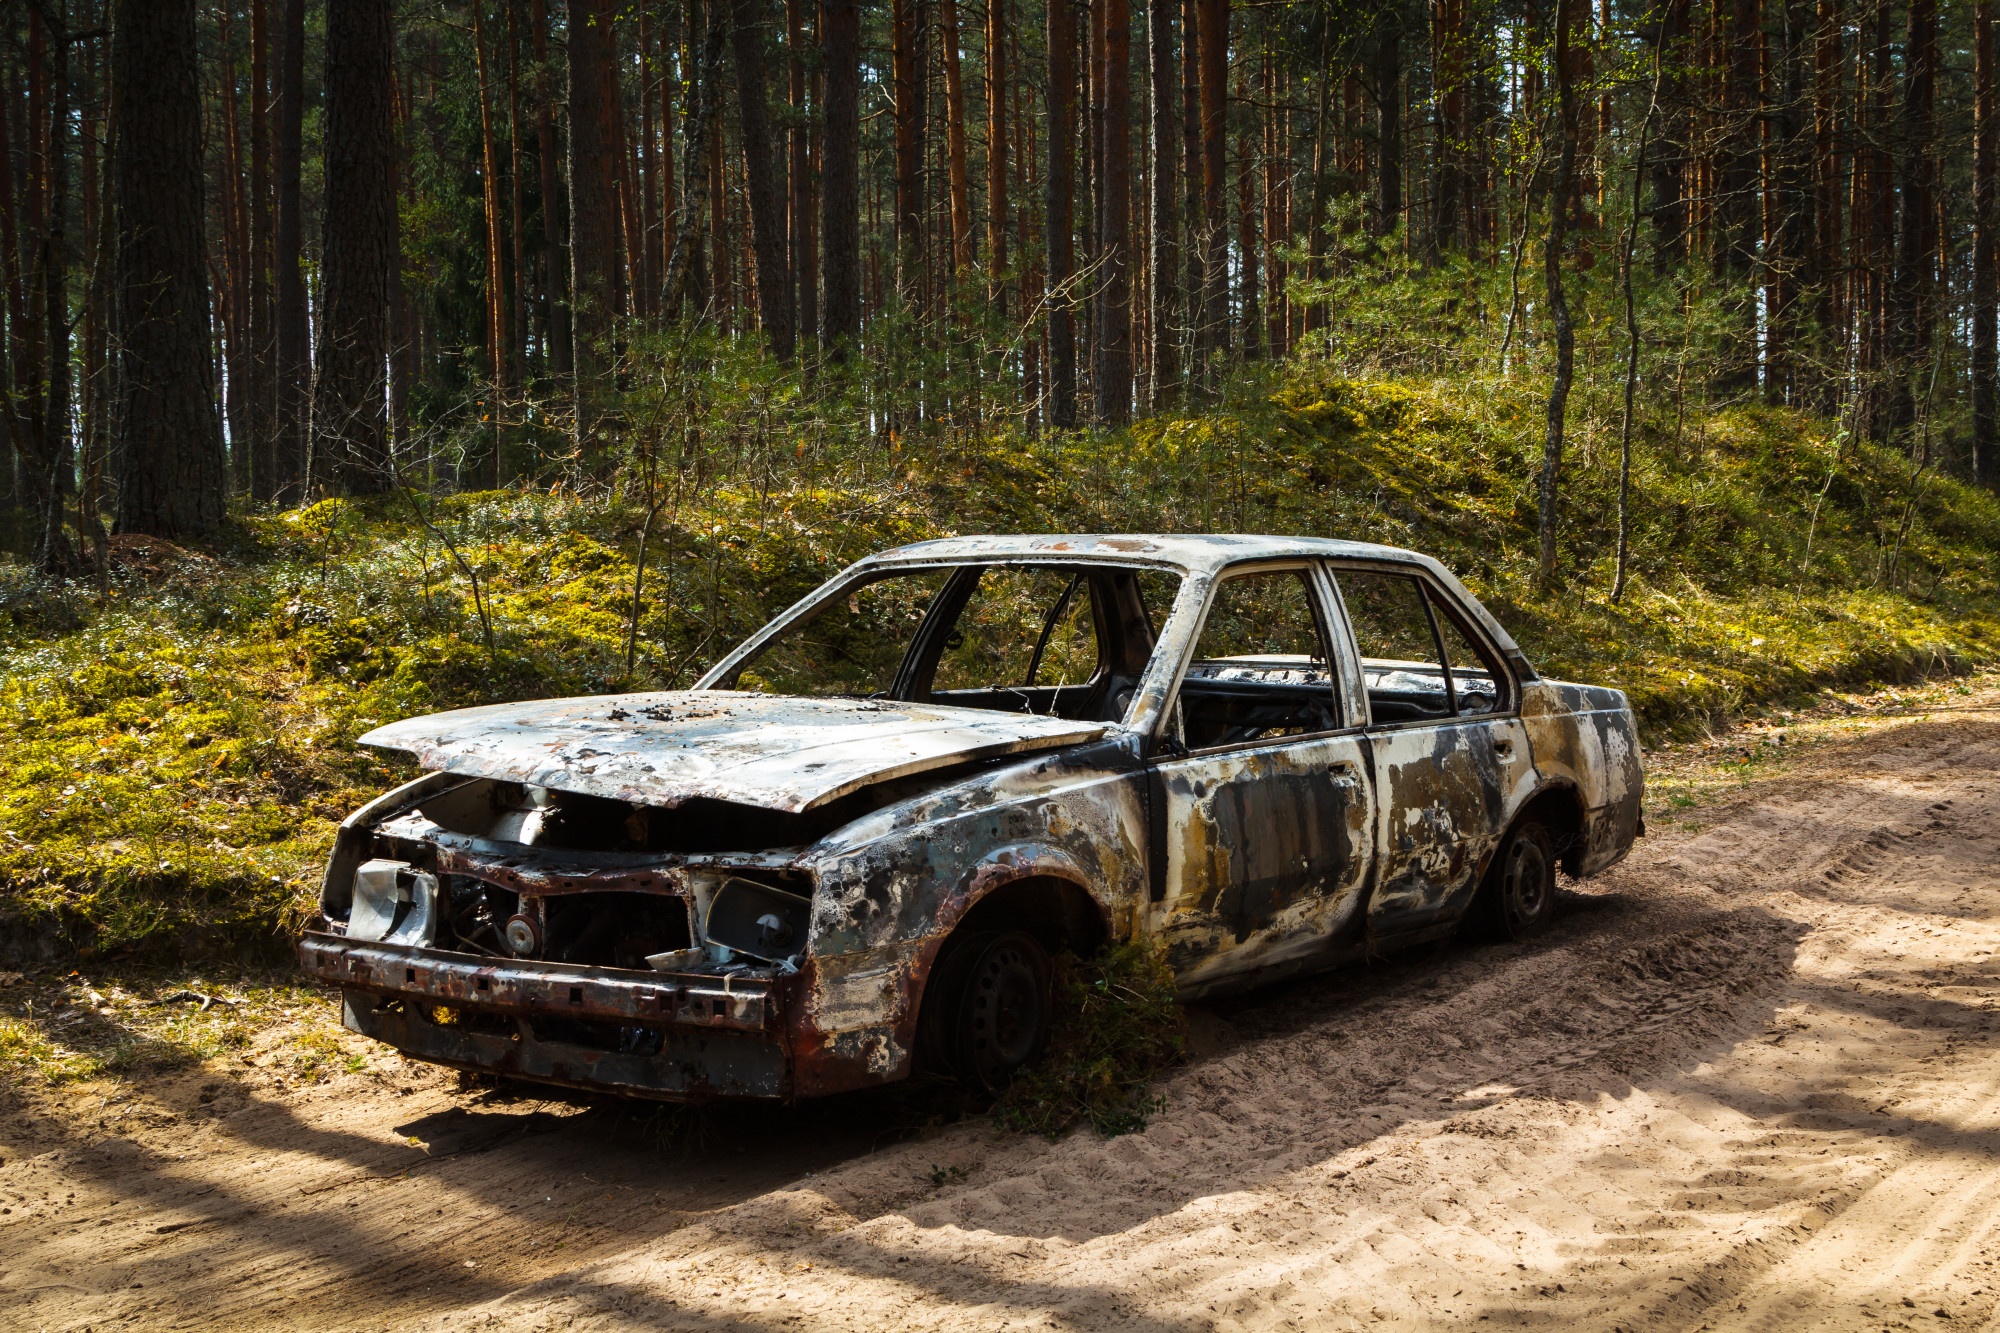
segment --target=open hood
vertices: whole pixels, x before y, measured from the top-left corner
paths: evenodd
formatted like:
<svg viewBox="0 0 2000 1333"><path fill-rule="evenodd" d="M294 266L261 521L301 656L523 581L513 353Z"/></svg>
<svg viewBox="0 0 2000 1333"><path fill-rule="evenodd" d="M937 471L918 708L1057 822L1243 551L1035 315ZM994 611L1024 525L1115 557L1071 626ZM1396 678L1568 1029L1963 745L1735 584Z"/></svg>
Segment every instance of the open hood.
<svg viewBox="0 0 2000 1333"><path fill-rule="evenodd" d="M584 697L486 706L413 718L375 729L360 738L362 744L411 752L424 768L664 807L704 797L797 813L874 783L973 760L1051 748L1097 738L1107 730L1104 724L947 706L866 700L805 698L726 691L682 691Z"/></svg>

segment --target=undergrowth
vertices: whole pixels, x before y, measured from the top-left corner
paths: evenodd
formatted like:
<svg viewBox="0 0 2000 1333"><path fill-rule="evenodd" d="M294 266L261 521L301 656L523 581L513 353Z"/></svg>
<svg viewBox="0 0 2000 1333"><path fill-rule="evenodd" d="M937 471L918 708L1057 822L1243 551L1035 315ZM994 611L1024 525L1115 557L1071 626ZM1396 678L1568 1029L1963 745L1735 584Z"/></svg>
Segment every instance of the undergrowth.
<svg viewBox="0 0 2000 1333"><path fill-rule="evenodd" d="M1056 1013L1047 1052L1033 1067L1019 1076L994 1104L992 1115L1001 1128L1038 1133L1054 1139L1082 1122L1109 1136L1138 1131L1159 1102L1148 1089L1152 1078L1182 1058L1186 1031L1175 997L1175 980L1159 941L1138 939L1110 945L1087 962L1067 953L1057 956L1053 981Z"/></svg>
<svg viewBox="0 0 2000 1333"><path fill-rule="evenodd" d="M742 635L862 553L930 536L977 531L1264 531L1380 540L1437 554L1487 602L1544 673L1625 687L1650 734L1698 731L1741 712L1818 689L1924 677L2000 660L2000 502L1893 449L1844 438L1827 419L1764 406L1682 414L1655 403L1642 417L1635 450L1631 589L1610 603L1617 465L1615 420L1583 392L1563 482L1562 579L1547 591L1533 580L1542 386L1534 377L1352 378L1314 360L1239 376L1217 410L1151 418L1125 431L950 430L907 449L901 436L827 444L833 414L757 379L750 404L698 401L704 452L692 463L659 444L586 496L560 485L428 498L327 502L296 511L245 513L230 548L206 555L120 538L109 586L45 587L18 563L0 565L0 952L19 958L282 950L311 906L337 819L409 770L406 761L353 744L375 724L423 712L524 697L685 686ZM633 597L641 535L647 543L644 588Z"/></svg>

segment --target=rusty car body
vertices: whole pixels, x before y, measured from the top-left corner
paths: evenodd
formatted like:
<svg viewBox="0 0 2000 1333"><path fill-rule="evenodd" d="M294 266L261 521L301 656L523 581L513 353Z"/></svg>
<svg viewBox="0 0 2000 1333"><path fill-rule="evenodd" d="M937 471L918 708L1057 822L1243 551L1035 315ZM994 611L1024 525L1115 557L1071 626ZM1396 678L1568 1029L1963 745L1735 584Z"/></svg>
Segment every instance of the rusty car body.
<svg viewBox="0 0 2000 1333"><path fill-rule="evenodd" d="M1556 868L1585 877L1620 859L1640 832L1641 750L1623 694L1541 678L1497 621L1434 559L1406 550L1343 541L1263 536L998 536L943 539L890 550L855 563L718 662L692 689L487 706L392 723L361 740L413 753L426 773L345 820L300 955L305 970L342 988L345 1024L417 1058L463 1069L661 1098L803 1098L894 1080L927 1066L994 1090L1036 1054L1050 1026L1050 957L1141 936L1162 942L1184 998L1212 995L1438 938L1470 922L1519 938L1544 927L1556 901Z"/></svg>

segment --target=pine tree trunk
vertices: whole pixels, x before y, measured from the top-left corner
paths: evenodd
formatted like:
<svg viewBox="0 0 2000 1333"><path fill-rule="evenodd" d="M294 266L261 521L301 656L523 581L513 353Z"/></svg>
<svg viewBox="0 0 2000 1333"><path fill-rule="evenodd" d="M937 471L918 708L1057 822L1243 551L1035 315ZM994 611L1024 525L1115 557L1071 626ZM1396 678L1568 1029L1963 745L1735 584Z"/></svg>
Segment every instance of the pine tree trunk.
<svg viewBox="0 0 2000 1333"><path fill-rule="evenodd" d="M1229 0L1196 0L1202 196L1201 226L1205 257L1202 319L1197 345L1202 355L1202 383L1212 387L1215 370L1213 358L1227 355L1229 348L1227 276L1229 239L1226 205L1226 86L1228 62Z"/></svg>
<svg viewBox="0 0 2000 1333"><path fill-rule="evenodd" d="M1892 308L1892 350L1895 361L1895 388L1890 426L1897 429L1914 423L1927 381L1936 304L1936 272L1938 232L1935 144L1935 85L1938 61L1936 0L1910 0L1904 56L1904 93L1898 130L1903 153L1900 175L1901 214Z"/></svg>
<svg viewBox="0 0 2000 1333"><path fill-rule="evenodd" d="M960 51L961 37L956 0L938 0L946 99L946 137L949 210L954 275L971 274L973 261L972 231L967 158L966 117Z"/></svg>
<svg viewBox="0 0 2000 1333"><path fill-rule="evenodd" d="M1009 140L1006 103L1008 87L1006 0L987 0L984 48L987 121L987 296L996 314L1005 315L1006 295L1003 279L1007 264Z"/></svg>
<svg viewBox="0 0 2000 1333"><path fill-rule="evenodd" d="M480 123L482 208L484 219L487 311L486 332L491 380L487 414L493 440L487 481L494 490L504 485L505 416L509 395L508 370L511 359L506 295L507 279L503 258L504 244L499 197L499 154L494 132L494 119L484 21L485 0L470 0Z"/></svg>
<svg viewBox="0 0 2000 1333"><path fill-rule="evenodd" d="M1839 0L1817 0L1814 48L1812 181L1813 191L1812 260L1808 267L1813 287L1814 322L1817 341L1831 363L1815 376L1815 406L1828 411L1837 404L1845 356L1833 353L1836 347L1844 353L1846 342L1845 304L1840 300L1841 276L1849 266L1844 252L1841 145L1842 20Z"/></svg>
<svg viewBox="0 0 2000 1333"><path fill-rule="evenodd" d="M1545 287L1556 355L1547 412L1544 454L1538 482L1538 576L1544 587L1556 581L1561 462L1565 443L1566 407L1574 372L1574 330L1566 296L1562 268L1571 212L1567 203L1575 187L1578 121L1571 55L1575 8L1585 0L1555 0L1556 16L1551 62L1558 103L1556 128L1558 156L1544 247Z"/></svg>
<svg viewBox="0 0 2000 1333"><path fill-rule="evenodd" d="M1049 354L1048 419L1058 429L1076 425L1076 359L1070 285L1074 275L1072 146L1075 136L1076 26L1069 0L1046 0L1048 58L1046 124L1048 163L1045 175L1045 247L1049 292Z"/></svg>
<svg viewBox="0 0 2000 1333"><path fill-rule="evenodd" d="M825 122L821 179L821 239L824 251L824 345L831 349L858 344L861 332L859 194L860 17L858 0L822 0L822 40L825 62Z"/></svg>
<svg viewBox="0 0 2000 1333"><path fill-rule="evenodd" d="M1689 57L1689 0L1663 0L1659 12L1655 57L1661 69L1660 132L1648 155L1651 160L1651 211L1655 270L1664 273L1686 260L1688 235L1687 176L1691 155L1689 94L1685 70Z"/></svg>
<svg viewBox="0 0 2000 1333"><path fill-rule="evenodd" d="M1996 245L1995 180L2000 167L2000 122L1996 122L1996 102L1992 0L1974 0L1974 59L1975 63L1973 209L1973 285L1971 303L1972 471L1975 481L1990 486L2000 479L1996 449L1996 413L2000 411L2000 344L1996 343L1996 315L2000 315L2000 245Z"/></svg>
<svg viewBox="0 0 2000 1333"><path fill-rule="evenodd" d="M38 269L45 364L38 367L44 389L33 490L38 494L36 565L44 574L61 577L73 572L76 560L63 522L73 479L70 427L72 392L69 296L68 175L70 112L69 38L66 6L50 0L37 6L41 41L32 45L33 71L42 81L42 117L34 118L40 163L38 182L46 195L40 218ZM199 176L192 176L183 185L193 184L199 205ZM218 447L216 490L221 491L221 461ZM213 368L207 386L213 392ZM198 124L198 92L194 112ZM206 306L205 287L199 295Z"/></svg>
<svg viewBox="0 0 2000 1333"><path fill-rule="evenodd" d="M312 450L308 474L313 488L359 494L387 492L394 484L389 451L386 363L390 348L391 280L397 261L397 203L393 188L395 125L391 96L394 75L393 0L332 0L327 13L325 127L325 220L312 409Z"/></svg>
<svg viewBox="0 0 2000 1333"><path fill-rule="evenodd" d="M114 448L120 470L118 529L176 540L199 540L219 532L225 518L226 463L215 397L215 370L209 333L210 290L205 259L200 93L195 0L118 0L113 75L120 87L117 174L120 392ZM51 344L67 362L67 338L52 328ZM66 409L60 427L67 438Z"/></svg>
<svg viewBox="0 0 2000 1333"><path fill-rule="evenodd" d="M228 457L232 488L241 495L250 491L250 430L248 320L249 290L248 231L238 87L239 64L235 45L233 15L234 0L224 0L218 11L218 36L221 53L218 93L222 104L223 153L222 206L223 291L220 302L226 315L223 324L227 373L224 405L228 430ZM86 192L92 188L86 171Z"/></svg>
<svg viewBox="0 0 2000 1333"><path fill-rule="evenodd" d="M619 185L622 172L617 145L609 132L616 109L612 79L616 52L611 0L572 0L567 44L569 180L572 354L575 378L575 445L584 457L596 452L601 378L613 355L610 343L616 320L626 312Z"/></svg>
<svg viewBox="0 0 2000 1333"><path fill-rule="evenodd" d="M305 0L284 0L276 161L277 213L275 236L275 424L273 440L272 498L291 504L303 500L306 475L311 385L309 333L304 277L302 168L303 159Z"/></svg>
<svg viewBox="0 0 2000 1333"><path fill-rule="evenodd" d="M267 52L269 48L267 0L251 0L251 38L250 191L248 225L250 230L249 383L247 387L251 403L251 494L255 500L269 501L275 493L274 433L276 428L274 318L270 280L272 265L271 208L271 149L268 107L270 92Z"/></svg>
<svg viewBox="0 0 2000 1333"><path fill-rule="evenodd" d="M767 0L734 0L734 47L743 147L756 266L760 318L770 351L782 360L790 360L795 352L786 233L784 165L768 127L768 86L765 69Z"/></svg>
<svg viewBox="0 0 2000 1333"><path fill-rule="evenodd" d="M533 0L531 50L535 66L537 113L537 149L543 246L542 267L543 286L542 299L549 340L550 370L559 380L574 374L573 327L569 289L570 265L555 130L554 97L551 85L546 0Z"/></svg>
<svg viewBox="0 0 2000 1333"><path fill-rule="evenodd" d="M1769 146L1765 188L1767 215L1763 268L1765 275L1766 362L1765 394L1775 404L1800 404L1807 333L1801 317L1801 289L1810 278L1812 205L1811 140L1802 114L1809 105L1803 75L1812 50L1810 42L1811 0L1784 0L1783 21L1767 81L1767 105L1763 115Z"/></svg>
<svg viewBox="0 0 2000 1333"><path fill-rule="evenodd" d="M1094 0L1103 10L1103 96L1100 248L1104 265L1097 334L1102 350L1095 402L1099 420L1118 426L1130 421L1133 389L1132 308L1130 26L1129 0Z"/></svg>
<svg viewBox="0 0 2000 1333"><path fill-rule="evenodd" d="M522 164L523 134L519 69L520 53L517 12L519 0L503 0L506 17L509 163L509 230L514 299L510 308L512 319L509 339L510 353L515 359L510 381L525 386L530 377L526 365L528 342L528 270L526 266ZM407 335L399 339L407 354Z"/></svg>
<svg viewBox="0 0 2000 1333"><path fill-rule="evenodd" d="M894 216L898 287L904 301L913 306L920 301L922 230L921 161L922 133L921 119L922 65L917 47L920 39L916 11L919 0L889 0L891 23L891 85L894 134Z"/></svg>
<svg viewBox="0 0 2000 1333"><path fill-rule="evenodd" d="M1151 368L1150 372L1155 410L1172 402L1179 383L1177 341L1180 318L1180 265L1177 243L1180 226L1177 161L1181 150L1174 108L1175 80L1172 0L1148 0L1148 61L1151 101L1149 145L1151 160L1150 272L1148 278Z"/></svg>
<svg viewBox="0 0 2000 1333"><path fill-rule="evenodd" d="M790 166L788 185L790 264L795 292L795 343L810 350L818 336L818 281L812 197L811 141L804 53L808 44L802 13L804 0L786 0L789 102L794 118L788 139Z"/></svg>
<svg viewBox="0 0 2000 1333"><path fill-rule="evenodd" d="M1262 354L1261 281L1258 258L1258 230L1253 205L1255 152L1248 134L1238 139L1237 190L1237 234L1242 355L1245 360L1257 360ZM1239 100L1248 101L1247 96L1239 83Z"/></svg>
<svg viewBox="0 0 2000 1333"><path fill-rule="evenodd" d="M1465 142L1468 128L1466 82L1464 0L1436 0L1432 14L1433 72L1437 105L1437 141L1433 157L1433 179L1429 250L1434 258L1461 243Z"/></svg>
<svg viewBox="0 0 2000 1333"><path fill-rule="evenodd" d="M1383 18L1377 46L1376 93L1378 116L1378 234L1388 235L1403 219L1403 199L1402 70L1400 18L1392 13Z"/></svg>
<svg viewBox="0 0 2000 1333"><path fill-rule="evenodd" d="M664 292L663 313L668 320L679 320L686 303L700 285L704 233L711 227L711 195L720 94L720 69L726 22L721 4L710 5L708 31L697 48L690 29L690 48L695 54L692 76L694 101L686 121L688 145L679 219Z"/></svg>

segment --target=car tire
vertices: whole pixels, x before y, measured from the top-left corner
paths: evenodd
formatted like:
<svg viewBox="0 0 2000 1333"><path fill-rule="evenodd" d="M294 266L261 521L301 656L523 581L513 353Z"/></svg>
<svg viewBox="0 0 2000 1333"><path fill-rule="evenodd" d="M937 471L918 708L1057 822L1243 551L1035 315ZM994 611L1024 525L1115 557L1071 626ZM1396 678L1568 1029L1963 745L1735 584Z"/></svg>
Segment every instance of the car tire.
<svg viewBox="0 0 2000 1333"><path fill-rule="evenodd" d="M1556 900L1556 862L1552 838L1544 825L1531 818L1516 824L1503 843L1490 872L1483 896L1483 923L1488 934L1501 939L1526 940L1545 931L1554 915Z"/></svg>
<svg viewBox="0 0 2000 1333"><path fill-rule="evenodd" d="M934 968L925 999L920 1048L926 1067L952 1075L973 1091L995 1096L1045 1049L1053 1019L1050 954L1031 934L1015 932L965 935L949 939Z"/></svg>

